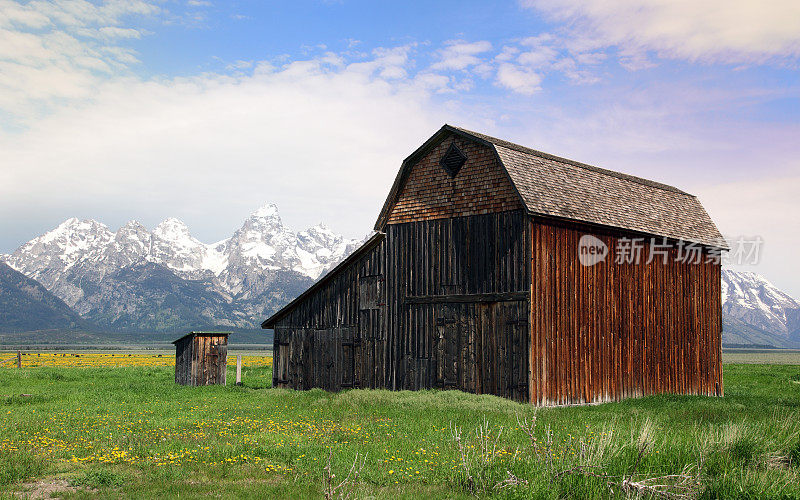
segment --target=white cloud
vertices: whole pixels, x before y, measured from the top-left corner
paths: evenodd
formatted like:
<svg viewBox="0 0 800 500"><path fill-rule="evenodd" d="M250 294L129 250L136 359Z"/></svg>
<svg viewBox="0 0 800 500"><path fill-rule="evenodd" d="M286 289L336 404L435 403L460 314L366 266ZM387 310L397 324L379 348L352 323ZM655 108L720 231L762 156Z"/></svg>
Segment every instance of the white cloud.
<svg viewBox="0 0 800 500"><path fill-rule="evenodd" d="M142 34L139 30L129 28L109 27L103 27L98 30L100 34L104 37L108 39L121 38L141 38Z"/></svg>
<svg viewBox="0 0 800 500"><path fill-rule="evenodd" d="M146 81L133 78L113 78L97 86L91 100L61 107L21 132L0 135L0 165L4 165L0 190L0 220L12 220L21 206L70 214L65 207L90 207L100 219L112 208L151 225L171 214L207 231L198 235L210 241L225 235L247 214L266 200L277 202L288 222L297 228L324 219L331 227L357 237L370 229L402 159L446 121L460 122L467 112L449 113L430 99L448 81L433 81L433 77L397 80L406 58L404 49L377 50L371 59L352 64L331 53L277 67L261 63L251 74L231 76L209 74L193 78Z"/></svg>
<svg viewBox="0 0 800 500"><path fill-rule="evenodd" d="M411 44L402 46L389 48L378 48L372 51L372 58L366 61L351 64L351 69L365 71L368 75L376 71L379 77L388 80L394 80L408 77L407 69L409 62L409 56L416 44Z"/></svg>
<svg viewBox="0 0 800 500"><path fill-rule="evenodd" d="M652 50L664 57L727 63L759 63L774 58L794 58L800 55L800 2L792 0L598 0L522 0L522 4L543 11L558 21L569 23L573 33L605 45L614 45L626 50Z"/></svg>
<svg viewBox="0 0 800 500"><path fill-rule="evenodd" d="M439 51L439 61L430 66L432 70L463 70L480 64L484 61L480 56L492 49L491 43L487 41L468 42L461 40L452 40L445 43L447 46Z"/></svg>
<svg viewBox="0 0 800 500"><path fill-rule="evenodd" d="M531 69L509 63L501 63L498 68L497 73L497 83L501 86L522 94L532 94L539 90L542 77Z"/></svg>
<svg viewBox="0 0 800 500"><path fill-rule="evenodd" d="M573 39L566 39L547 32L536 36L524 38L513 45L506 45L495 58L497 66L496 84L521 94L533 94L541 89L541 83L545 75L561 73L572 83L581 84L589 84L599 82L599 78L595 73L595 67L605 60L606 56L603 52L592 51L580 44L575 44Z"/></svg>
<svg viewBox="0 0 800 500"><path fill-rule="evenodd" d="M140 1L111 1L95 4L82 0L62 0L58 2L33 1L23 4L7 0L0 0L0 110L14 118L13 126L24 126L66 100L90 99L98 85L110 76L118 74L137 62L135 52L118 44L120 40L142 37L142 31L122 25L124 19L134 16L147 16L160 13L158 5Z"/></svg>

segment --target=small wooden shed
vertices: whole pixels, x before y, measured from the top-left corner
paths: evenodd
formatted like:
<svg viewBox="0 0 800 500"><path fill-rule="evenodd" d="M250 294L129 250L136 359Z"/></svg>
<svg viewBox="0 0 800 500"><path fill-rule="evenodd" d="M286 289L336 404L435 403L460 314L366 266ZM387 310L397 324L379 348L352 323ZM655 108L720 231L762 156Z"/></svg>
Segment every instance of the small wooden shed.
<svg viewBox="0 0 800 500"><path fill-rule="evenodd" d="M183 385L198 386L219 384L226 385L227 353L227 343L230 332L191 332L173 342L176 347L175 382Z"/></svg>

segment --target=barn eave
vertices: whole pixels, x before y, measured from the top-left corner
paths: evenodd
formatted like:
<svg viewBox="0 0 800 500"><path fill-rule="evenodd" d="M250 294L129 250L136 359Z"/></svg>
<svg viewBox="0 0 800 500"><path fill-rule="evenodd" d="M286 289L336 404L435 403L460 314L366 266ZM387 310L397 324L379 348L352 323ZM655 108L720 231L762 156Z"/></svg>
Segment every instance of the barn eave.
<svg viewBox="0 0 800 500"><path fill-rule="evenodd" d="M381 232L377 232L346 258L323 276L297 297L275 313L270 317L261 323L261 329L271 329L282 318L291 312L294 308L305 300L310 295L319 289L367 252L373 248L384 239L385 234Z"/></svg>

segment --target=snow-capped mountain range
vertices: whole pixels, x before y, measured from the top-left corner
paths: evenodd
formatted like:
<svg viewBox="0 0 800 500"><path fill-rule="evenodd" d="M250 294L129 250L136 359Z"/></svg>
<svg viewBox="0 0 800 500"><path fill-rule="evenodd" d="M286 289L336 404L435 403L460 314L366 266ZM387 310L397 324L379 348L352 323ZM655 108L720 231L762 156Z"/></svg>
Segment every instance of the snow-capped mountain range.
<svg viewBox="0 0 800 500"><path fill-rule="evenodd" d="M267 204L252 213L228 239L207 245L193 237L185 223L170 217L150 231L138 222L130 221L115 232L96 220L68 219L54 229L26 243L10 255L0 255L0 261L38 282L89 323L111 330L161 331L219 326L255 329L263 318L285 304L357 248L361 241L343 238L321 224L296 233L284 226L275 204ZM723 342L729 344L755 344L781 346L800 346L800 302L780 290L759 274L724 269L722 273Z"/></svg>
<svg viewBox="0 0 800 500"><path fill-rule="evenodd" d="M739 343L737 337L743 335L751 340L760 333L764 334L756 343L782 346L800 344L800 302L779 289L764 277L752 272L739 272L723 268L721 288L722 292L723 316L725 323L724 334L728 336L729 343Z"/></svg>
<svg viewBox="0 0 800 500"><path fill-rule="evenodd" d="M360 240L346 239L320 224L296 233L284 226L275 204L266 204L251 214L230 238L211 244L203 243L192 236L187 226L176 218L167 218L151 231L136 221L130 221L115 232L96 220L68 219L52 230L26 243L10 255L0 256L9 266L40 283L82 316L90 318L100 309L104 310L101 325L113 326L133 304L119 304L119 314L108 310L109 303L100 303L100 298L111 300L118 295L120 271L130 268L167 278L146 263L166 269L182 280L201 285L206 292L219 297L220 310L208 309L204 315L211 324L254 328L253 322L291 298L295 288L303 289L356 248ZM135 278L127 271L123 276L128 282ZM131 301L135 293L126 294Z"/></svg>

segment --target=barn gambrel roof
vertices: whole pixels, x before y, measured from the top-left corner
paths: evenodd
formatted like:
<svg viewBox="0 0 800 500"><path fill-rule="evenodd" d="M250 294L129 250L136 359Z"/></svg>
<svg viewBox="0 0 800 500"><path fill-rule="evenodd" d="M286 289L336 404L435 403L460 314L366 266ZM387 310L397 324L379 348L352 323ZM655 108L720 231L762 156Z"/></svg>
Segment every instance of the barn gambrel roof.
<svg viewBox="0 0 800 500"><path fill-rule="evenodd" d="M375 226L375 230L382 231L394 204L399 196L406 178L416 161L448 136L454 134L480 143L493 149L501 166L505 169L523 204L530 214L576 221L697 243L712 247L727 249L727 245L713 221L695 196L668 185L555 156L482 134L446 124L424 144L404 161Z"/></svg>

